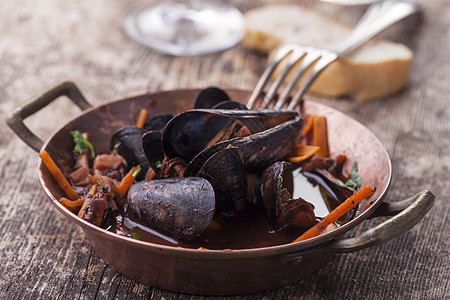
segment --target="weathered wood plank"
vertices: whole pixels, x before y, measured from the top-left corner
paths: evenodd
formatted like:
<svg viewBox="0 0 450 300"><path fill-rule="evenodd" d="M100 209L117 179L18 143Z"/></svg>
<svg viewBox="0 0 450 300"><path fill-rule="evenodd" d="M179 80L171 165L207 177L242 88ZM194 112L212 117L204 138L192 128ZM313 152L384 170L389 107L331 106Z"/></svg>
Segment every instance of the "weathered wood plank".
<svg viewBox="0 0 450 300"><path fill-rule="evenodd" d="M410 18L382 34L393 40L407 44L415 53L409 86L403 92L395 96L358 106L349 99L311 98L343 111L369 127L383 142L391 156L394 172L388 201L395 201L411 195L424 187L436 193L435 207L417 226L407 233L381 246L335 257L314 275L281 288L245 296L215 298L224 299L450 299L449 239L450 183L450 121L449 86L450 70L449 7L445 0L421 1L427 7L422 15ZM97 105L110 101L150 91L183 87L205 87L210 85L252 89L264 68L266 57L237 46L225 52L197 57L172 57L159 54L130 41L121 30L121 22L132 9L149 1L67 1L45 0L40 1L2 0L0 6L0 119L4 119L10 110L51 86L65 80L73 80L92 104ZM3 122L0 126L0 299L205 299L209 297L178 294L144 285L116 272L97 255L80 229L57 212L45 197L37 179L37 155L13 134ZM41 137L49 136L54 129L79 113L77 108L61 99L28 120L27 124ZM363 12L365 7L344 8L303 0L303 4L353 24ZM227 1L243 11L272 1L236 1ZM374 219L365 222L347 235L357 235L384 220Z"/></svg>

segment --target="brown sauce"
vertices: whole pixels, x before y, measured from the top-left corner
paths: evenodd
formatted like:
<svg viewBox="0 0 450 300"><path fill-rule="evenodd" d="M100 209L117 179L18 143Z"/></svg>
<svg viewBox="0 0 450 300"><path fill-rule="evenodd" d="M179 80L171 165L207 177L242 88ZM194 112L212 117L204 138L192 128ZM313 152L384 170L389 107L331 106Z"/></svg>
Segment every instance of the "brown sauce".
<svg viewBox="0 0 450 300"><path fill-rule="evenodd" d="M265 218L260 208L256 206L250 208L243 215L231 217L220 215L214 217L211 223L208 227L200 236L188 241L178 241L146 226L141 223L133 216L126 212L126 206L124 211L117 211L112 218L112 223L108 230L118 234L150 242L164 245L177 246L188 248L197 248L201 247L218 250L223 249L244 249L265 247L289 243L308 229L291 226L287 226L275 231ZM312 173L306 172L301 172L301 168L297 168L292 171L292 177L288 180L291 184L290 191L294 198L301 197L307 201L314 205L316 217L320 219L330 212L321 195L320 188L331 190L320 178Z"/></svg>

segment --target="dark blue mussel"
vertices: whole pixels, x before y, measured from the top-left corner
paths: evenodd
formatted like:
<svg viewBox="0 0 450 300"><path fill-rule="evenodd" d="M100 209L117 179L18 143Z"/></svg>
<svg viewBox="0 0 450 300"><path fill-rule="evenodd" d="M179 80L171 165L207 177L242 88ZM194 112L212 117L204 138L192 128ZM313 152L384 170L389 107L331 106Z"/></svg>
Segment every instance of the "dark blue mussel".
<svg viewBox="0 0 450 300"><path fill-rule="evenodd" d="M197 96L195 100L194 107L194 109L208 109L212 108L218 104L223 102L227 102L230 101L230 98L226 92L219 88L215 87L208 87L200 92Z"/></svg>
<svg viewBox="0 0 450 300"><path fill-rule="evenodd" d="M209 224L213 216L215 209L214 192L212 187L208 181L202 178L194 177L189 178L177 178L158 180L142 181L133 185L129 190L128 199L128 209L138 218L143 222L150 225L154 228L170 235L177 239L184 240L192 238L199 235Z"/></svg>

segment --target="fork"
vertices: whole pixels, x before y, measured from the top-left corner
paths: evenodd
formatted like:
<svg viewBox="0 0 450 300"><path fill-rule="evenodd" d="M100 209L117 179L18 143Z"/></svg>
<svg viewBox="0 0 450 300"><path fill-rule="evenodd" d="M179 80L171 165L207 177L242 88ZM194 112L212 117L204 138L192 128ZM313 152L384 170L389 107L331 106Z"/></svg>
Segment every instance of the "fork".
<svg viewBox="0 0 450 300"><path fill-rule="evenodd" d="M312 68L311 73L307 76L302 85L292 98L287 107L288 110L293 110L300 102L302 98L314 81L327 66L340 57L351 52L391 25L404 18L418 11L423 7L420 4L403 0L384 0L372 4L354 28L348 37L335 51L311 46L306 46L295 44L287 44L279 49L264 71L248 101L247 107L253 109L258 99L263 93L275 70L281 62L287 59L287 63L269 87L260 107L261 108L268 108L275 99L274 97L278 92L281 85L287 76L298 62L302 60L301 64L295 72L291 80L281 92L273 108L276 109L281 109L290 97L291 93L294 88L305 74L308 69Z"/></svg>

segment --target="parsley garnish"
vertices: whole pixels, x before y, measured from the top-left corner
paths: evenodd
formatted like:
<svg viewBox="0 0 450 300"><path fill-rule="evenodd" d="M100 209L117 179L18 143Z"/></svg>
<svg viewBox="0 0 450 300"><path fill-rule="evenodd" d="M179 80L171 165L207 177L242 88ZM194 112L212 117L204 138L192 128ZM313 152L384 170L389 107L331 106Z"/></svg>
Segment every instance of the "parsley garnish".
<svg viewBox="0 0 450 300"><path fill-rule="evenodd" d="M137 240L141 240L141 236L138 232L134 231L130 234L130 237Z"/></svg>
<svg viewBox="0 0 450 300"><path fill-rule="evenodd" d="M336 178L334 178L331 180L340 185L348 187L354 190L356 190L360 187L361 187L362 182L362 178L357 171L358 171L357 165L356 161L352 167L352 171L350 177L345 183L342 181Z"/></svg>
<svg viewBox="0 0 450 300"><path fill-rule="evenodd" d="M344 185L355 190L357 190L362 184L362 177L359 175L358 170L357 164L356 161L352 167L352 172L350 178Z"/></svg>
<svg viewBox="0 0 450 300"><path fill-rule="evenodd" d="M73 141L75 145L73 151L82 154L84 150L90 150L91 152L92 157L95 157L95 154L94 149L92 145L87 139L83 137L82 133L80 131L76 130L77 131L72 131L70 132L73 138Z"/></svg>

